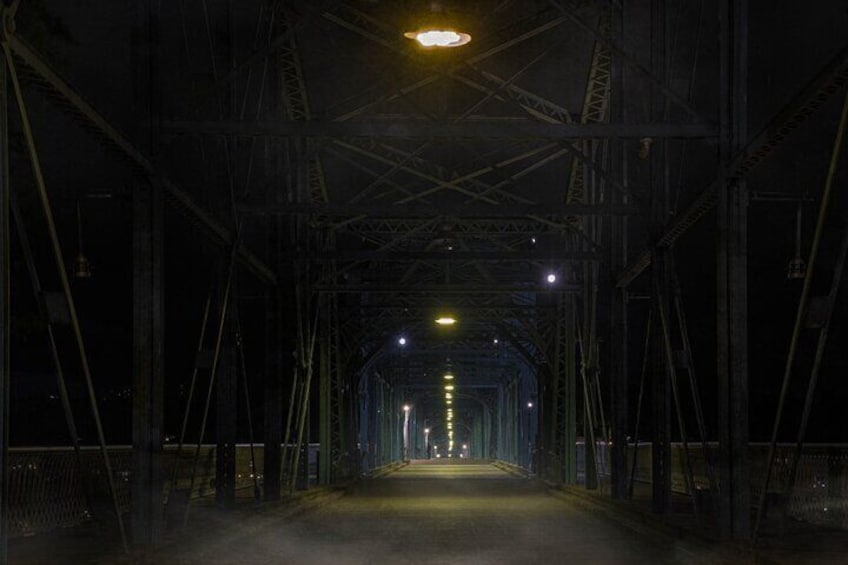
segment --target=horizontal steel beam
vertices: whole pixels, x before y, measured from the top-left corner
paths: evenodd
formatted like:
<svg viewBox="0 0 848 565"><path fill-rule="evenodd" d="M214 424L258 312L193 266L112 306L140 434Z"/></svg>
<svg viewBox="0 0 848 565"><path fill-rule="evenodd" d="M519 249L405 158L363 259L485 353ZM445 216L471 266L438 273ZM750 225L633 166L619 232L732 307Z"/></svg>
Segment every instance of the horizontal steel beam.
<svg viewBox="0 0 848 565"><path fill-rule="evenodd" d="M465 251L461 250L447 251L363 250L340 250L336 251L307 252L290 254L285 258L297 261L312 262L335 261L381 261L392 262L425 261L441 262L446 261L515 262L525 262L542 261L550 263L578 260L593 260L601 258L598 254L580 251L573 252L565 251L550 252L534 250L518 251Z"/></svg>
<svg viewBox="0 0 848 565"><path fill-rule="evenodd" d="M240 205L239 210L242 214L257 215L320 215L347 218L361 217L398 219L405 218L424 218L443 217L447 220L460 220L464 218L485 219L531 219L537 217L564 220L568 217L579 216L620 216L637 214L640 210L634 206L613 206L589 204L575 204L552 206L512 204L505 206L477 204L450 208L410 204L397 205L371 204L349 204L345 203L331 204L291 204L260 204Z"/></svg>
<svg viewBox="0 0 848 565"><path fill-rule="evenodd" d="M458 294L504 294L527 293L544 294L577 293L581 292L581 287L574 285L553 285L549 286L535 285L496 284L484 285L475 284L471 285L423 285L419 286L407 285L378 285L357 284L353 285L319 285L313 288L318 292L333 293L344 293L401 294L435 294L439 295ZM480 306L481 309L538 310L544 306L510 305ZM374 305L375 310L382 307ZM395 306L387 306L384 308L392 308ZM466 305L460 308L468 308Z"/></svg>
<svg viewBox="0 0 848 565"><path fill-rule="evenodd" d="M267 120L257 121L167 121L163 123L163 133L174 134L228 135L250 137L268 136L275 137L352 138L463 138L567 140L622 138L715 138L718 130L712 125L675 123L623 124L598 123L576 124L556 124L519 120L484 119L459 123L447 122L437 122L409 119L407 120L342 122L326 121L308 121L304 122Z"/></svg>

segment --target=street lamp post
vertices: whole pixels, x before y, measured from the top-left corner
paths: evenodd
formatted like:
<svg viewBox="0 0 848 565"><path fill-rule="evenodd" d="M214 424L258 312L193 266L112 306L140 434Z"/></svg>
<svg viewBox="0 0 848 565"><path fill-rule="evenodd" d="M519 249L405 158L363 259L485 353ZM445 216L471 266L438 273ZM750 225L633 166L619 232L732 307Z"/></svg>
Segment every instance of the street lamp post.
<svg viewBox="0 0 848 565"><path fill-rule="evenodd" d="M424 430L425 446L425 450L426 458L429 459L431 458L430 449L429 438L430 428L425 428Z"/></svg>
<svg viewBox="0 0 848 565"><path fill-rule="evenodd" d="M403 460L405 461L409 459L409 419L410 415L411 407L410 405L404 405L403 409L404 411L403 439Z"/></svg>

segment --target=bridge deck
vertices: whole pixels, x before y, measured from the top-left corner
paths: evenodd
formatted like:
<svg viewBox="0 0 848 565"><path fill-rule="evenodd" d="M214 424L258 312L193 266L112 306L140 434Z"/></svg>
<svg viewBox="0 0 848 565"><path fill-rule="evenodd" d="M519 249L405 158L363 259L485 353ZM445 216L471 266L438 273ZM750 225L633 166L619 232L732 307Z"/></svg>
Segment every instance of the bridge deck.
<svg viewBox="0 0 848 565"><path fill-rule="evenodd" d="M732 563L749 561L739 553L692 541L681 541L649 528L634 528L602 513L584 509L586 502L571 495L554 496L541 484L506 472L490 464L455 460L433 460L413 463L383 477L357 484L344 496L329 498L310 510L293 514L278 507L244 508L226 512L200 506L193 511L189 531L174 535L149 561L164 564L371 564L508 564L557 563L639 564L648 563ZM89 532L90 538L69 532L20 540L10 547L10 563L133 563L141 561L116 554L116 547L103 544L104 533ZM799 560L797 554L780 556L767 562L843 562L844 552L808 554Z"/></svg>
<svg viewBox="0 0 848 565"><path fill-rule="evenodd" d="M429 564L550 563L692 563L698 556L682 544L666 540L647 539L545 492L537 483L509 474L489 464L427 462L413 463L389 475L357 486L351 493L293 520L280 521L269 519L258 528L246 531L236 528L227 536L193 547L183 547L179 555L169 555L178 563L423 563Z"/></svg>

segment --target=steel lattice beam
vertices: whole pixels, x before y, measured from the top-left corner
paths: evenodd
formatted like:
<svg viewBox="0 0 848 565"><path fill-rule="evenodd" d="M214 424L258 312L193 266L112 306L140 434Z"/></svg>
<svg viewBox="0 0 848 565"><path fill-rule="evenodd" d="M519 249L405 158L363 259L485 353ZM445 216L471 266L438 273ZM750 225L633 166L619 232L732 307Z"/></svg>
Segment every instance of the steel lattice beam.
<svg viewBox="0 0 848 565"><path fill-rule="evenodd" d="M410 119L406 120L380 120L341 122L315 120L303 122L297 121L250 120L192 121L171 120L163 123L163 132L170 134L230 135L243 137L318 138L344 139L349 138L449 139L517 139L571 141L583 139L646 138L675 138L682 139L715 138L718 134L716 127L708 124L676 123L615 124L611 123L545 123L522 120L480 119L460 123L450 122L436 122Z"/></svg>

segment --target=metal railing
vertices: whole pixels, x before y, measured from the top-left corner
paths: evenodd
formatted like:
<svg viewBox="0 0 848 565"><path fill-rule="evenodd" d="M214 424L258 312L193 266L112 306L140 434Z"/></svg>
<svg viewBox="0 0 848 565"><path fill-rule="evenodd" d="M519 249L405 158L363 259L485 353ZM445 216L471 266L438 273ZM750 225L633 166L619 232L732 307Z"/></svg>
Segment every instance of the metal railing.
<svg viewBox="0 0 848 565"><path fill-rule="evenodd" d="M767 500L774 505L773 512L784 512L786 517L805 522L848 531L848 444L805 444L799 460L797 475L792 492L788 494L791 459L795 448L794 444L778 444L775 459L774 469ZM749 449L752 500L756 501L760 494L768 456L768 443L751 443ZM633 444L628 445L628 471L635 451L636 461L634 482L651 483L652 477L651 444L641 442L635 450ZM685 473L684 451L681 444L672 444L672 468L671 483L673 492L689 494ZM690 455L693 471L695 488L707 492L710 487L702 449L690 447ZM603 442L597 442L598 476L603 481L609 481L609 447ZM577 442L577 476L579 484L585 482L585 443ZM709 443L711 460L718 461L718 447L716 443Z"/></svg>
<svg viewBox="0 0 848 565"><path fill-rule="evenodd" d="M82 447L79 462L71 447L49 448L12 448L9 454L9 520L11 536L31 535L80 524L94 517L108 518L113 515L108 485L104 473L101 455L97 447ZM251 465L249 445L238 445L236 449L236 490L246 496L252 496L255 475L261 487L264 446L257 443L254 447L256 471ZM122 513L129 512L132 453L132 446L111 446L109 450L118 497L119 507ZM194 488L190 494L193 499L215 496L215 445L203 445L201 451ZM181 452L178 468L176 490L185 490L189 488L193 449ZM168 500L170 485L168 480L176 455L176 446L165 446L162 459L164 487L163 500ZM318 444L309 444L309 474L311 483L315 481Z"/></svg>

